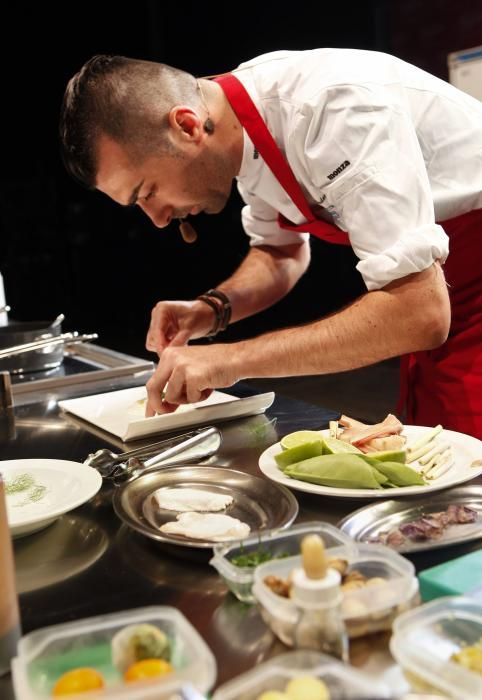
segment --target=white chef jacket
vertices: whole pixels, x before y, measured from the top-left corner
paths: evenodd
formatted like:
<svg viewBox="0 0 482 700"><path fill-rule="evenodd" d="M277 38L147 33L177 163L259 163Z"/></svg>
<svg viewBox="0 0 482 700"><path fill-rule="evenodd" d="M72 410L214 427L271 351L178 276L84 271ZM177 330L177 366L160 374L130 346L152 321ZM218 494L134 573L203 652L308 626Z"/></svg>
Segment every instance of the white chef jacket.
<svg viewBox="0 0 482 700"><path fill-rule="evenodd" d="M357 266L369 290L378 289L394 280L426 269L436 260L444 261L448 254L448 238L440 225L436 223L482 207L482 103L445 82L397 58L380 52L340 49L316 49L305 51L279 51L263 55L241 65L233 72L246 88L279 147L287 159L311 207L319 217L332 222L349 234L351 244L360 261ZM244 150L241 168L237 178L239 191L246 204L242 211L243 226L253 245L285 245L310 236L281 229L277 222L278 211L295 224L303 223L304 218L257 152L244 130Z"/></svg>

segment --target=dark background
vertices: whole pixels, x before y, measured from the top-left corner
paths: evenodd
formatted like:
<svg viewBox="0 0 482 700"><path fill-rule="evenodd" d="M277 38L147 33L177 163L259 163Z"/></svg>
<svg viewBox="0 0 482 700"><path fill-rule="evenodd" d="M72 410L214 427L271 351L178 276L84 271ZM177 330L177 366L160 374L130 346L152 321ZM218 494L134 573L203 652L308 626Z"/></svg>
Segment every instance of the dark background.
<svg viewBox="0 0 482 700"><path fill-rule="evenodd" d="M325 46L386 50L447 80L447 53L482 44L482 0L405 0L398 2L379 0L347 3L215 2L160 2L138 0L134 3L90 2L53 6L45 4L6 6L2 7L2 158L0 200L0 265L12 318L20 320L51 320L61 312L67 317L63 329L100 333L99 344L148 357L143 345L151 308L160 299L189 299L222 281L238 266L248 248L239 220L240 201L236 191L220 216L197 216L198 243L190 246L183 243L175 225L158 231L140 211L125 211L101 194L85 191L65 174L58 155L57 126L59 106L66 81L94 53L116 53L169 63L199 75L223 72L258 54L277 49L301 49ZM251 336L266 329L308 321L332 311L363 291L363 285L354 268L356 261L350 250L313 240L313 265L291 294L272 309L231 327L222 338L228 340Z"/></svg>

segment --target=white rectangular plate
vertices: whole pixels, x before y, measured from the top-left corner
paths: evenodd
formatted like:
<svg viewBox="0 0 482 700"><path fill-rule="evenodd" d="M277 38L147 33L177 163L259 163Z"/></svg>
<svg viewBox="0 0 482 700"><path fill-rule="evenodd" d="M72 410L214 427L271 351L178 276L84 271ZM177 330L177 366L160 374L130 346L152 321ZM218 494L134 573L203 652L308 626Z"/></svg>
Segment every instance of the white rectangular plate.
<svg viewBox="0 0 482 700"><path fill-rule="evenodd" d="M148 418L144 418L144 406L136 403L146 398L146 388L142 386L117 391L60 401L61 408L121 438L124 442L180 428L262 413L274 402L274 391L242 399L226 393L215 391L205 401L181 406L174 413L159 415Z"/></svg>

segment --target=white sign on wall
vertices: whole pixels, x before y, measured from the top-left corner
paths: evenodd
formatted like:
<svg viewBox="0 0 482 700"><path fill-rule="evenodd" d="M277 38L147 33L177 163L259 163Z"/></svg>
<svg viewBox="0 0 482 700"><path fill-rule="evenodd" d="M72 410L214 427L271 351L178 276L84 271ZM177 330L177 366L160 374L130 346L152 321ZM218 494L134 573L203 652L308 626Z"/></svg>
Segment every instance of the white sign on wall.
<svg viewBox="0 0 482 700"><path fill-rule="evenodd" d="M478 99L482 101L482 45L469 49L448 54L449 82L458 88Z"/></svg>

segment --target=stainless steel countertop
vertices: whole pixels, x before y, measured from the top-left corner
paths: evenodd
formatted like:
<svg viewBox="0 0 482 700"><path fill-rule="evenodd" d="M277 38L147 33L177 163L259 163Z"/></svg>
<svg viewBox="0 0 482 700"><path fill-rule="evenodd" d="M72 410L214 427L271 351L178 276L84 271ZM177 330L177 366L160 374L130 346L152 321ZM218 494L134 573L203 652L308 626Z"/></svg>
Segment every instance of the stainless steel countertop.
<svg viewBox="0 0 482 700"><path fill-rule="evenodd" d="M179 547L179 557L130 529L117 518L112 507L113 486L107 482L93 500L65 515L43 531L15 540L16 568L23 632L69 620L142 606L159 604L175 606L191 621L214 653L218 663L217 686L275 654L287 651L262 622L255 606L244 605L230 594L216 571L207 562L207 553ZM16 438L0 444L1 459L35 458L55 458L82 462L90 452L105 446L119 451L121 443L60 412L56 401L50 395L48 401L18 406L15 411ZM209 464L237 469L262 477L257 465L260 453L286 433L303 428L312 429L323 427L337 414L328 410L278 395L273 405L265 414L218 424L224 437L219 453L209 459ZM359 500L333 499L295 492L301 508L296 522L317 519L334 523L365 502ZM423 568L475 549L481 544L474 542L466 546L410 556L417 567ZM352 647L352 661L357 665L367 665L367 654L386 647L386 635L379 635L368 643L358 640ZM5 700L12 697L9 677L0 680L0 696ZM229 391L242 396L253 393L246 382ZM94 388L91 382L88 393L96 393Z"/></svg>

